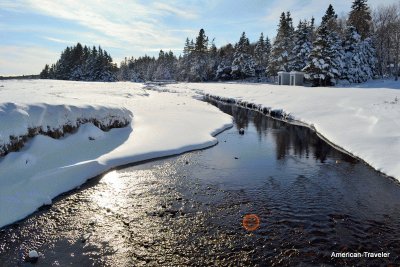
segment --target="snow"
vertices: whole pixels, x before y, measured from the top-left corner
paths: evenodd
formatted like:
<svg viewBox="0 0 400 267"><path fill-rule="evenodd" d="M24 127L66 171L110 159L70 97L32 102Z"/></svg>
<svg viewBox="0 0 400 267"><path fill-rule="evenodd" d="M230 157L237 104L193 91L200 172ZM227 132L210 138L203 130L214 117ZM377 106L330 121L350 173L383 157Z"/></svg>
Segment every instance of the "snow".
<svg viewBox="0 0 400 267"><path fill-rule="evenodd" d="M115 121L119 121L127 123L131 121L132 113L128 110L124 108L114 108L106 106L101 107L97 106L81 106L61 105L39 104L27 104L9 103L0 103L0 119L1 123L0 134L0 153L1 147L10 143L10 135L15 137L27 135L29 129L39 129L46 132L50 130L54 131L58 130L62 131L63 125L68 125L74 127L78 127L83 119L95 119L100 122L105 126L111 126Z"/></svg>
<svg viewBox="0 0 400 267"><path fill-rule="evenodd" d="M77 132L57 139L42 135L35 136L18 152L13 152L0 159L0 227L22 219L44 204L50 204L53 198L61 193L78 187L88 179L105 172L116 166L208 147L217 143L216 134L232 125L232 119L212 105L196 100L202 94L209 94L248 102L284 112L289 117L312 127L331 142L363 160L379 171L400 180L400 90L400 83L391 81L376 81L351 87L332 87L328 88L280 86L267 84L225 83L180 83L161 86L154 84L147 85L127 82L106 83L41 80L20 81L0 81L0 112L0 132L4 141L9 134L22 134L29 126L58 127L65 123L72 123L83 117L95 117L106 122L110 115L120 118L130 118L133 122L124 128L117 128L104 132L90 123L81 124Z"/></svg>
<svg viewBox="0 0 400 267"><path fill-rule="evenodd" d="M400 89L400 82L385 81L385 82L374 81L363 85L369 89L346 87L348 88L330 87L298 87L263 84L208 83L198 84L194 83L167 85L166 89L188 94L199 93L235 99L274 109L281 109L292 118L315 128L315 130L331 142L353 155L362 159L374 168L390 176L400 180L400 119L400 90L381 88L387 85L391 88Z"/></svg>
<svg viewBox="0 0 400 267"><path fill-rule="evenodd" d="M4 113L0 123L0 131L4 137L11 133L22 134L29 125L57 127L67 122L75 122L76 118L96 116L100 118L110 114L126 118L133 114L132 123L124 128L117 128L104 132L90 123L82 124L76 133L57 139L42 135L38 135L27 142L21 151L10 153L0 159L0 227L7 225L25 217L44 204L50 204L52 199L62 193L78 187L87 180L120 165L181 153L191 150L204 148L217 144L216 134L232 125L232 119L210 104L196 100L185 94L175 94L143 90L144 85L127 82L115 83L79 82L43 80L26 80L22 81L1 81L0 96ZM18 114L13 117L14 123L10 128L11 119L7 119L14 110ZM46 111L41 119L37 116L42 111Z"/></svg>
<svg viewBox="0 0 400 267"><path fill-rule="evenodd" d="M29 252L28 257L31 258L38 258L39 256L40 255L36 252L38 251L32 250L30 251Z"/></svg>

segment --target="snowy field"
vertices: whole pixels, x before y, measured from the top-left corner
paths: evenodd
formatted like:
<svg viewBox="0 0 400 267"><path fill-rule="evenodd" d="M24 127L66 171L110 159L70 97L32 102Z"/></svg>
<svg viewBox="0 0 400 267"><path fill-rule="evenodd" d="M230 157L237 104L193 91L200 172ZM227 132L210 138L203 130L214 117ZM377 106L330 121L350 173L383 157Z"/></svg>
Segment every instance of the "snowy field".
<svg viewBox="0 0 400 267"><path fill-rule="evenodd" d="M207 147L217 143L214 135L232 125L232 118L211 105L193 98L205 93L249 102L274 109L282 109L295 119L313 127L328 140L352 154L362 159L379 171L400 180L400 90L399 83L375 81L357 87L316 88L237 83L185 83L162 85L146 85L127 82L111 83L77 82L44 80L0 81L0 144L6 143L12 135L23 135L29 128L36 127L60 129L66 124L73 124L82 119L94 118L105 125L112 125L114 120L133 121L126 127L102 131L91 123L81 124L77 132L57 139L42 135L31 138L19 152L13 152L0 159L0 227L25 217L44 204L50 204L52 199L61 193L79 186L87 180L116 166Z"/></svg>
<svg viewBox="0 0 400 267"><path fill-rule="evenodd" d="M368 83L357 85L357 87L329 88L281 86L262 84L206 83L173 84L165 86L163 90L188 94L201 93L244 101L273 109L282 109L296 120L314 127L317 132L334 144L355 156L362 159L374 168L400 181L400 89L400 82L390 81L373 81Z"/></svg>
<svg viewBox="0 0 400 267"><path fill-rule="evenodd" d="M0 158L0 227L25 217L44 204L50 204L52 199L61 193L79 186L87 180L116 166L207 147L217 143L214 135L233 124L231 117L219 111L216 107L184 95L144 91L142 84L128 83L95 83L42 80L29 81L0 81L0 133L3 143L7 141L10 135L24 134L29 127L38 126L60 128L66 123L73 123L79 118L96 118L101 121L109 121L110 117L128 119L133 119L129 127L112 129L106 133L90 123L81 125L76 133L57 139L42 135L38 135L27 142L21 151L12 153Z"/></svg>

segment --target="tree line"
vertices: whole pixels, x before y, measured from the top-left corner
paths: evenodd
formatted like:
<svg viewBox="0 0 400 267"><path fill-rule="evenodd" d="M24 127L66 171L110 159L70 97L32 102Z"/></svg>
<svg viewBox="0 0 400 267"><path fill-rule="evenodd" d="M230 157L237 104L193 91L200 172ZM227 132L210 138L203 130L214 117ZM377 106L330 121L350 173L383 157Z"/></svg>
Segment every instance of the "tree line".
<svg viewBox="0 0 400 267"><path fill-rule="evenodd" d="M108 53L99 46L97 49L94 45L92 48L85 46L84 47L79 43L74 46L68 47L62 52L59 60L50 66L47 63L40 74L40 78L45 79L75 80L78 81L116 81L115 75L118 71L117 65L112 63L112 58L109 53Z"/></svg>
<svg viewBox="0 0 400 267"><path fill-rule="evenodd" d="M338 17L332 5L329 5L319 26L316 27L314 18L299 21L295 28L290 11L281 14L276 36L272 41L262 33L256 42L251 44L244 31L236 44L229 43L219 48L215 46L214 39L210 41L204 30L200 30L195 40L187 38L185 42L182 55L177 56L171 51L166 52L161 50L157 58L148 56L125 58L118 68L112 64L111 56L99 48L84 48L79 44L64 51L59 61L50 67L46 65L41 78L50 78L76 80L131 81L167 80L190 81L238 80L243 79L266 81L274 79L279 71L303 71L307 79L315 85L323 86L336 84L340 80L359 84L375 77L394 77L398 80L400 55L400 5L382 6L372 12L365 0L354 0L347 16Z"/></svg>

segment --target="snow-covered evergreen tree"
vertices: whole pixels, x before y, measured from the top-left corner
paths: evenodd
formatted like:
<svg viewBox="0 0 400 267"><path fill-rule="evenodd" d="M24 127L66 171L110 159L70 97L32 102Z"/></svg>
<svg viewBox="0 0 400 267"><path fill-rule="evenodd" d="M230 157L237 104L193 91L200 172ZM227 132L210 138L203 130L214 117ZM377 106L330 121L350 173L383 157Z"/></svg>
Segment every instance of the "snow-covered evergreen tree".
<svg viewBox="0 0 400 267"><path fill-rule="evenodd" d="M232 78L231 72L232 70L231 65L233 61L234 57L235 49L232 45L232 44L228 43L227 45L221 47L218 51L218 55L219 61L218 66L216 72L216 79L229 80Z"/></svg>
<svg viewBox="0 0 400 267"><path fill-rule="evenodd" d="M266 61L265 59L266 55L265 46L265 42L264 37L262 32L260 36L260 37L256 44L254 51L254 55L256 66L256 75L258 76L262 75L265 71L266 67L265 65Z"/></svg>
<svg viewBox="0 0 400 267"><path fill-rule="evenodd" d="M300 21L295 32L293 37L294 41L294 46L290 53L289 69L292 71L301 71L308 63L308 57L312 49L312 26L306 21Z"/></svg>
<svg viewBox="0 0 400 267"><path fill-rule="evenodd" d="M361 37L358 33L355 27L351 26L346 26L345 38L343 42L343 47L345 54L345 67L343 70L341 78L347 80L351 83L361 83L373 78L375 70L376 60L375 51L372 45L372 42L370 38L366 38L365 40L361 40Z"/></svg>
<svg viewBox="0 0 400 267"><path fill-rule="evenodd" d="M100 81L115 81L115 75L116 67L112 62L111 56L99 46L97 50L96 46L91 49L86 46L84 47L78 42L76 46L68 47L62 52L59 60L49 68L46 72L46 66L43 74L48 73L48 78L54 79L71 80Z"/></svg>
<svg viewBox="0 0 400 267"><path fill-rule="evenodd" d="M293 47L293 33L294 31L291 17L290 12L285 13L281 14L280 20L278 28L278 32L272 47L269 59L269 64L267 70L267 74L270 76L276 76L278 71L289 71L289 54Z"/></svg>
<svg viewBox="0 0 400 267"><path fill-rule="evenodd" d="M272 47L271 42L268 36L265 39L265 64L266 68L269 66L270 58Z"/></svg>
<svg viewBox="0 0 400 267"><path fill-rule="evenodd" d="M196 40L192 54L193 56L190 62L190 68L188 78L192 81L206 81L207 79L208 52L208 38L205 34L204 29L201 29L198 36L197 36Z"/></svg>
<svg viewBox="0 0 400 267"><path fill-rule="evenodd" d="M371 38L367 38L361 42L361 50L363 55L363 59L361 63L361 67L364 76L363 81L367 81L368 80L373 79L376 73L377 58L376 53L373 42Z"/></svg>
<svg viewBox="0 0 400 267"><path fill-rule="evenodd" d="M236 44L234 58L232 63L232 67L231 74L234 79L241 79L249 77L255 77L255 67L256 65L254 59L250 53L250 45L249 40L246 36L245 32L243 32L240 38L238 43Z"/></svg>
<svg viewBox="0 0 400 267"><path fill-rule="evenodd" d="M360 79L362 75L361 66L363 54L362 53L360 44L361 40L361 36L357 32L355 27L351 26L347 26L345 33L345 38L343 42L343 48L345 55L345 64L341 75L341 79L345 79L352 83L356 83L360 82Z"/></svg>
<svg viewBox="0 0 400 267"><path fill-rule="evenodd" d="M341 75L342 70L344 66L344 54L339 36L335 29L337 15L336 14L333 8L330 4L317 31L316 38L313 44L313 48L309 56L309 62L303 70L305 72L305 77L310 80L316 85L321 85L323 86L336 84Z"/></svg>

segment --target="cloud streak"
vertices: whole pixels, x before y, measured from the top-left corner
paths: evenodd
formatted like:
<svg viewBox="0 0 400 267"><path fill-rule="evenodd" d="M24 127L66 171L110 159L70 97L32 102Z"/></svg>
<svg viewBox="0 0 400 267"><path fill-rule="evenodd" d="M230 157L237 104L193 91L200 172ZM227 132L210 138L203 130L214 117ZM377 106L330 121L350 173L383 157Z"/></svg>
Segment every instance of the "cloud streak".
<svg viewBox="0 0 400 267"><path fill-rule="evenodd" d="M15 75L22 75L37 74L43 67L43 66L49 62L56 62L59 53L51 50L45 49L43 47L33 46L6 46L2 45L4 46L0 46L0 75L10 76Z"/></svg>

